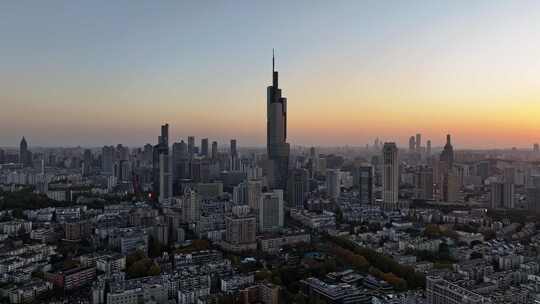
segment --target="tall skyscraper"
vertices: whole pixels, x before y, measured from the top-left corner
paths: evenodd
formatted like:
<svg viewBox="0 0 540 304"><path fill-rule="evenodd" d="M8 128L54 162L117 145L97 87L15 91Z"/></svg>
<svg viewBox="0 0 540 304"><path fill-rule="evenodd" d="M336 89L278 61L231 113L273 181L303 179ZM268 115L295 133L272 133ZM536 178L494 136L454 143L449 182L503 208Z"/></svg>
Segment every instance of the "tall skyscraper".
<svg viewBox="0 0 540 304"><path fill-rule="evenodd" d="M288 199L287 200L288 206L292 208L303 209L305 202L309 193L309 174L307 170L302 168L298 168L290 171L288 179L287 194Z"/></svg>
<svg viewBox="0 0 540 304"><path fill-rule="evenodd" d="M169 157L169 124L161 125L161 134L158 138L158 144L154 146L153 155L153 193L161 200L170 198L172 191L171 163ZM160 192L164 190L164 194Z"/></svg>
<svg viewBox="0 0 540 304"><path fill-rule="evenodd" d="M121 144L118 144L116 147L116 160L128 160L129 158L129 148L125 147Z"/></svg>
<svg viewBox="0 0 540 304"><path fill-rule="evenodd" d="M386 142L388 143L384 143L383 150L383 202L386 206L398 203L399 185L399 168L398 153L398 149L395 143L391 142Z"/></svg>
<svg viewBox="0 0 540 304"><path fill-rule="evenodd" d="M218 155L218 143L217 141L213 141L212 143L211 154L211 158L213 159L217 159Z"/></svg>
<svg viewBox="0 0 540 304"><path fill-rule="evenodd" d="M203 138L201 141L201 156L206 157L210 156L209 155L209 143L208 138Z"/></svg>
<svg viewBox="0 0 540 304"><path fill-rule="evenodd" d="M415 198L420 199L429 200L433 199L433 186L434 182L433 169L430 167L419 167L415 173L414 183L415 187Z"/></svg>
<svg viewBox="0 0 540 304"><path fill-rule="evenodd" d="M413 152L416 151L416 143L414 135L413 137L412 135L409 139L409 152Z"/></svg>
<svg viewBox="0 0 540 304"><path fill-rule="evenodd" d="M360 204L372 204L373 200L373 182L374 184L373 175L373 166L360 166L355 168L354 167L353 177L353 181L354 185L358 188L358 197Z"/></svg>
<svg viewBox="0 0 540 304"><path fill-rule="evenodd" d="M189 177L190 167L190 157L188 151L187 144L182 140L173 144L172 149L172 163L173 183L178 184L179 180L185 179ZM175 185L174 190L179 189Z"/></svg>
<svg viewBox="0 0 540 304"><path fill-rule="evenodd" d="M113 169L115 158L115 148L112 146L104 146L102 149L102 158L101 156L102 164L102 174L111 176L112 174L113 176Z"/></svg>
<svg viewBox="0 0 540 304"><path fill-rule="evenodd" d="M169 125L167 124L161 126L161 135L162 136L158 137L159 142L164 144L164 145L168 147L169 143Z"/></svg>
<svg viewBox="0 0 540 304"><path fill-rule="evenodd" d="M83 176L90 176L92 173L93 156L91 150L89 149L85 149L83 154L82 173Z"/></svg>
<svg viewBox="0 0 540 304"><path fill-rule="evenodd" d="M458 194L460 189L459 182L459 178L457 174L454 169L452 169L442 175L442 201L447 202L455 202L459 200Z"/></svg>
<svg viewBox="0 0 540 304"><path fill-rule="evenodd" d="M262 180L248 180L247 183L247 192L246 201L248 206L252 209L257 209L262 194L263 184Z"/></svg>
<svg viewBox="0 0 540 304"><path fill-rule="evenodd" d="M454 202L458 200L458 194L460 189L459 182L459 178L457 174L454 169L454 156L453 147L451 143L451 137L448 133L445 146L440 156L440 168L439 174L441 174L439 178L441 187L441 194L440 199L445 202Z"/></svg>
<svg viewBox="0 0 540 304"><path fill-rule="evenodd" d="M199 220L200 214L200 199L199 195L188 187L184 191L184 193L181 199L182 221L189 224L194 223Z"/></svg>
<svg viewBox="0 0 540 304"><path fill-rule="evenodd" d="M426 155L429 156L431 155L431 140L427 140L426 145Z"/></svg>
<svg viewBox="0 0 540 304"><path fill-rule="evenodd" d="M417 152L421 152L421 135L422 134L418 133L417 132L415 142L416 146L416 150Z"/></svg>
<svg viewBox="0 0 540 304"><path fill-rule="evenodd" d="M493 209L498 209L502 208L507 209L514 209L514 184L506 182L492 182L490 186L491 186L491 202L490 207Z"/></svg>
<svg viewBox="0 0 540 304"><path fill-rule="evenodd" d="M168 153L160 153L159 156L159 201L163 201L168 199L172 197L173 183L171 171L170 157Z"/></svg>
<svg viewBox="0 0 540 304"><path fill-rule="evenodd" d="M32 165L32 154L28 149L28 145L26 140L24 136L20 142L19 157L19 163L20 163L22 167L31 167Z"/></svg>
<svg viewBox="0 0 540 304"><path fill-rule="evenodd" d="M195 137L193 136L188 136L188 152L191 158L193 156L195 152Z"/></svg>
<svg viewBox="0 0 540 304"><path fill-rule="evenodd" d="M528 185L526 188L526 193L528 210L536 213L540 212L540 186L538 185Z"/></svg>
<svg viewBox="0 0 540 304"><path fill-rule="evenodd" d="M275 69L275 60L273 55L272 74L273 72L272 85L267 88L267 151L269 163L269 186L273 189L285 189L287 185L288 169L289 163L290 145L286 142L287 132L287 99L283 96L278 84L278 73Z"/></svg>
<svg viewBox="0 0 540 304"><path fill-rule="evenodd" d="M153 155L153 146L150 144L145 144L143 150L143 167L147 167L148 168L152 167Z"/></svg>
<svg viewBox="0 0 540 304"><path fill-rule="evenodd" d="M451 143L451 137L448 133L446 143L442 152L440 156L441 161L446 163L446 165L449 170L453 167L454 157L453 147Z"/></svg>
<svg viewBox="0 0 540 304"><path fill-rule="evenodd" d="M239 170L239 163L237 147L237 142L235 139L231 139L230 142L230 162L231 160L230 169L231 171L235 171Z"/></svg>
<svg viewBox="0 0 540 304"><path fill-rule="evenodd" d="M315 147L311 147L310 150L310 161L311 165L310 168L311 172L310 172L312 177L316 175L317 172L319 172L319 167L320 169L319 162L319 155Z"/></svg>
<svg viewBox="0 0 540 304"><path fill-rule="evenodd" d="M259 231L263 232L270 231L274 231L279 229L283 227L284 223L284 209L283 194L283 190L277 189L270 192L263 193L260 200L260 204L258 209L259 217Z"/></svg>
<svg viewBox="0 0 540 304"><path fill-rule="evenodd" d="M335 200L337 200L339 197L341 193L341 173L339 169L329 169L331 170L327 170L326 177L326 184L327 194L328 198Z"/></svg>
<svg viewBox="0 0 540 304"><path fill-rule="evenodd" d="M533 152L537 153L540 152L540 145L537 143L536 142L533 146Z"/></svg>

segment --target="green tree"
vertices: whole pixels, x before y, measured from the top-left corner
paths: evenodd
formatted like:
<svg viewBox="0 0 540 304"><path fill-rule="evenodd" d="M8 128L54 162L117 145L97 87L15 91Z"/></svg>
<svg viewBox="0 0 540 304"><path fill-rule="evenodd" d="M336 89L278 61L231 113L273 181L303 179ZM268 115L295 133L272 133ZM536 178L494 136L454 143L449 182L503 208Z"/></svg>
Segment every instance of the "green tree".
<svg viewBox="0 0 540 304"><path fill-rule="evenodd" d="M149 237L148 248L149 256L154 258L156 257L160 257L162 253L162 246L153 236Z"/></svg>
<svg viewBox="0 0 540 304"><path fill-rule="evenodd" d="M149 269L147 273L150 276L156 276L160 274L161 270L159 266L155 263L153 263L153 264Z"/></svg>

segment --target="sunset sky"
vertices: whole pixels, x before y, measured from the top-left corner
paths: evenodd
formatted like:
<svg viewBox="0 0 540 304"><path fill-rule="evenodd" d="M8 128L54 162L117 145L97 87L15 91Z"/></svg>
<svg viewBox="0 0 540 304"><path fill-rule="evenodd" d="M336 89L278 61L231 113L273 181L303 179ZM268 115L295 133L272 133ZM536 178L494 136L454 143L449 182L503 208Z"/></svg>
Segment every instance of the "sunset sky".
<svg viewBox="0 0 540 304"><path fill-rule="evenodd" d="M222 141L237 137L240 146L265 144L266 126L266 87L271 83L271 52L275 47L281 87L288 100L288 141L294 145L364 145L377 137L405 146L409 136L419 132L435 146L443 144L446 133L452 133L456 148L529 147L540 140L540 1L312 1L1 1L0 9L0 146L16 146L24 134L31 145L97 146L120 143L130 146L156 142L160 124L167 122L171 125L171 141L192 135Z"/></svg>

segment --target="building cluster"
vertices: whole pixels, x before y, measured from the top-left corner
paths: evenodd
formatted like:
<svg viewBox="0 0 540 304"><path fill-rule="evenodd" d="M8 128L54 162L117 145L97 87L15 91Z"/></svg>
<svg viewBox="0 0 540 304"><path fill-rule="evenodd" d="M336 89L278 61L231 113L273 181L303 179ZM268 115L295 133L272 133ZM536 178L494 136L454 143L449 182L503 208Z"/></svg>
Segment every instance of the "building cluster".
<svg viewBox="0 0 540 304"><path fill-rule="evenodd" d="M373 145L364 147L310 148L290 146L287 140L287 101L278 85L278 72L273 68L271 85L267 87L267 141L265 149L241 147L234 138L224 147L206 137L197 142L194 136L174 139L167 124L162 125L156 142L142 147L108 146L97 148L31 148L24 137L18 149L0 149L0 293L10 303L51 302L110 304L160 303L199 304L222 303L359 303L401 304L504 303L526 304L540 302L540 233L537 224L540 207L540 157L537 144L533 150L455 150L448 134L442 147L433 146L429 139L423 144L421 133L410 137L408 149L399 148L395 142L375 140Z"/></svg>

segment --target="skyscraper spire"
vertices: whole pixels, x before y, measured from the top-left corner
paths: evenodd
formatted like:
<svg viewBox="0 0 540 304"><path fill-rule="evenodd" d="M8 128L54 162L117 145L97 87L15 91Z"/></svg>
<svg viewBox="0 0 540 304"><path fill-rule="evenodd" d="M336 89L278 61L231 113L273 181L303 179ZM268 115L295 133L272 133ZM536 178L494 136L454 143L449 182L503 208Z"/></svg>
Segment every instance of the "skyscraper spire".
<svg viewBox="0 0 540 304"><path fill-rule="evenodd" d="M272 50L272 72L276 71L275 70L275 60L274 51L274 47Z"/></svg>
<svg viewBox="0 0 540 304"><path fill-rule="evenodd" d="M274 49L273 47L272 54L272 65L273 83L273 87L277 89L279 85L278 82L278 73L275 69L275 56Z"/></svg>
<svg viewBox="0 0 540 304"><path fill-rule="evenodd" d="M286 140L287 134L287 99L282 96L282 92L279 88L278 79L278 71L275 70L275 51L273 48L272 57L272 85L267 88L267 148L269 163L268 169L271 177L269 184L270 189L286 189L287 183L290 148Z"/></svg>

